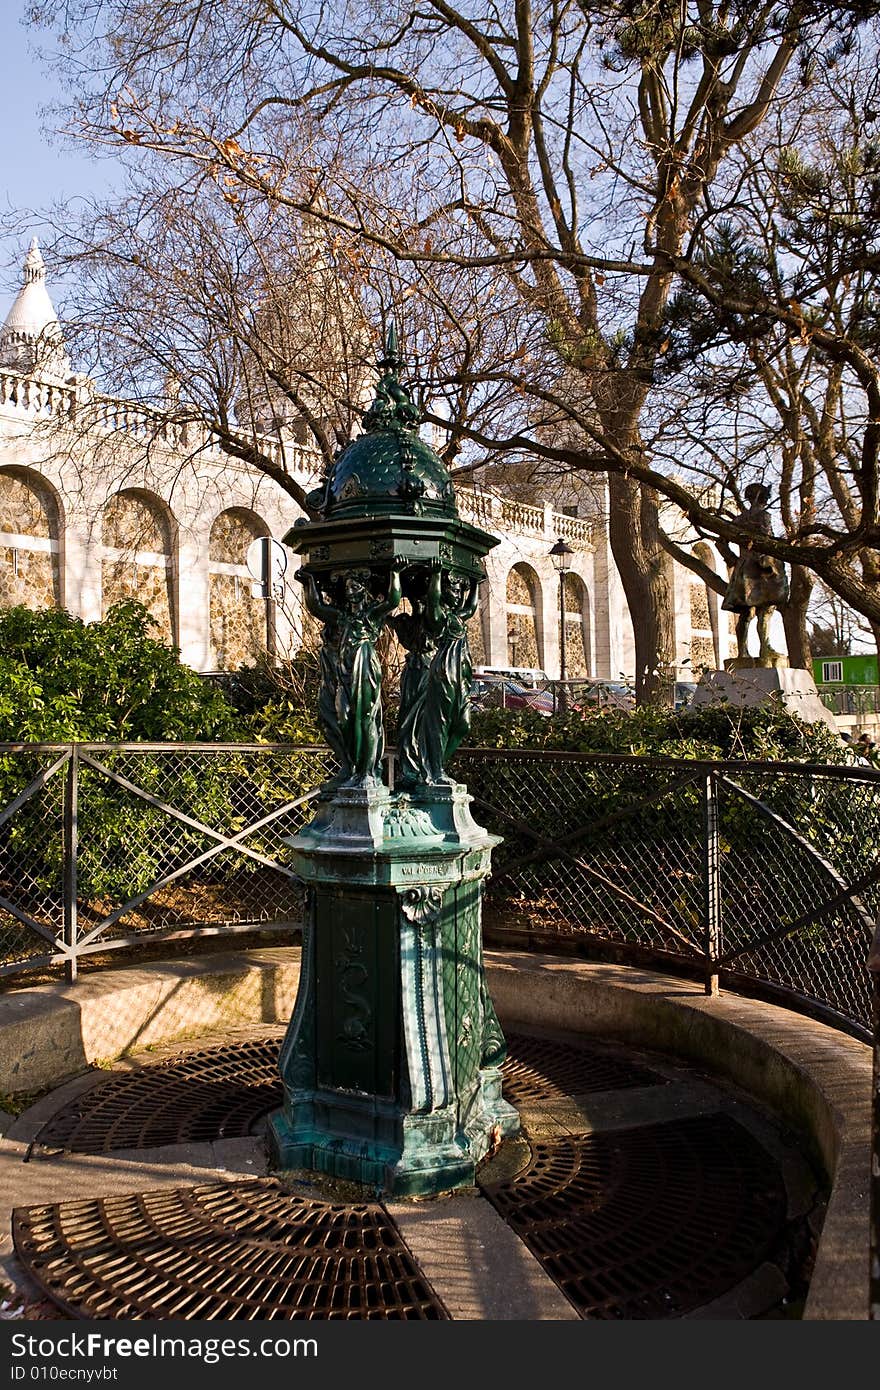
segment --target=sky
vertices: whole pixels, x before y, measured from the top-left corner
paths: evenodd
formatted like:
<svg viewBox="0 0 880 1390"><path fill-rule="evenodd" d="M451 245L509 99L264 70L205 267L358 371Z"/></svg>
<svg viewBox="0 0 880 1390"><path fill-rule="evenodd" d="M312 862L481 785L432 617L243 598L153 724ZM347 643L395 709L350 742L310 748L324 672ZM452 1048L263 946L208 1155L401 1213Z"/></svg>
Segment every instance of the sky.
<svg viewBox="0 0 880 1390"><path fill-rule="evenodd" d="M20 264L31 235L41 233L37 218L28 219L20 232L11 234L6 228L11 215L30 209L38 210L61 198L103 191L111 185L115 168L112 159L97 160L67 143L51 132L52 117L41 109L62 95L53 74L37 59L35 48L46 43L45 33L35 34L21 23L25 7L21 0L0 0L0 127L4 132L4 156L0 181L0 308L4 314L18 286Z"/></svg>

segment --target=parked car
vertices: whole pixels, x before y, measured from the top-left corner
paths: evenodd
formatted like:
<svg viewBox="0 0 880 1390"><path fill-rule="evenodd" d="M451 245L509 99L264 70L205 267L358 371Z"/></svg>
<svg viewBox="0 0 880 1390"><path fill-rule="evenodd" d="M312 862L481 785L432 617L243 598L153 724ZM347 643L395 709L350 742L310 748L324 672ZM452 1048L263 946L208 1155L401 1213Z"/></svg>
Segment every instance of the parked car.
<svg viewBox="0 0 880 1390"><path fill-rule="evenodd" d="M474 681L471 688L471 700L479 708L529 708L548 716L554 713L554 700L551 692L534 688L528 688L515 681L508 679L489 679L484 676Z"/></svg>
<svg viewBox="0 0 880 1390"><path fill-rule="evenodd" d="M690 703L697 688L697 683L689 681L676 681L674 689L674 708L677 710L687 707Z"/></svg>
<svg viewBox="0 0 880 1390"><path fill-rule="evenodd" d="M537 668L507 667L481 665L474 668L474 675L477 679L496 680L507 679L527 688L539 689L546 685L548 678L545 672Z"/></svg>

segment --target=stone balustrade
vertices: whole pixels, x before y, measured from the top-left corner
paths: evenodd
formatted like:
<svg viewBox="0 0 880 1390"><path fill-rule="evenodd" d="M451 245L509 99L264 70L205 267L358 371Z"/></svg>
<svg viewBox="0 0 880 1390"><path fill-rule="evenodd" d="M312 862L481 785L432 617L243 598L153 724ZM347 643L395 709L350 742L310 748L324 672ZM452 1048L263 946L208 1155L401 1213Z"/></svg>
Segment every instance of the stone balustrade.
<svg viewBox="0 0 880 1390"><path fill-rule="evenodd" d="M536 506L505 498L483 489L475 490L458 487L456 494L459 510L464 519L491 531L500 531L506 534L535 536L550 541L561 538L577 549L593 549L595 520L555 512L550 506Z"/></svg>
<svg viewBox="0 0 880 1390"><path fill-rule="evenodd" d="M179 420L160 410L121 398L96 393L87 377L71 382L56 382L8 370L0 370L0 410L5 414L37 421L67 416L106 434L122 433L133 439L158 441L169 449L219 456L225 452L218 435L195 421ZM535 506L481 489L457 488L457 499L462 518L491 531L552 539L562 538L576 548L587 549L593 546L594 521L555 512L548 506ZM304 487L314 486L321 480L322 464L314 451L304 444L259 434L252 441L274 466L291 472Z"/></svg>
<svg viewBox="0 0 880 1390"><path fill-rule="evenodd" d="M225 452L219 436L196 421L178 420L160 410L131 401L94 392L88 379L71 383L54 382L9 370L0 370L0 410L5 415L39 422L66 416L77 420L80 427L95 428L106 435L121 433L132 439L158 441L169 449L220 456ZM302 444L257 434L252 441L274 466L290 471L307 487L319 482L321 472L320 460Z"/></svg>

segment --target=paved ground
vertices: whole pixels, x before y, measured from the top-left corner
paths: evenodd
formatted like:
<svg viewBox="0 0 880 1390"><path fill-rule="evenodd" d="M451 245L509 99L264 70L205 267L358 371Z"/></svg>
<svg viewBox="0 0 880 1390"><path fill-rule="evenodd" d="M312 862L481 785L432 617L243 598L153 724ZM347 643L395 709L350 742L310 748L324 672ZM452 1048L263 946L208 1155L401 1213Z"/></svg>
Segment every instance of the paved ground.
<svg viewBox="0 0 880 1390"><path fill-rule="evenodd" d="M18 1118L6 1117L0 1148L0 1276L9 1286L0 1315L8 1318L59 1316L17 1260L12 1248L10 1225L12 1209L101 1196L190 1186L265 1174L268 1168L260 1136L93 1155L47 1150L32 1142L47 1119L70 1100L106 1078L106 1071L94 1070L41 1098ZM576 1310L495 1207L475 1190L429 1201L390 1201L385 1205L427 1278L453 1318L484 1320L576 1320ZM524 1128L533 1143L576 1135L619 1134L689 1117L725 1114L747 1129L771 1156L783 1176L790 1223L807 1234L822 1222L816 1178L794 1142L741 1096L675 1064L651 1058L662 1071L665 1084L606 1091L586 1096L563 1096L520 1105ZM790 1287L791 1270L765 1260L750 1275L712 1303L690 1313L688 1317L737 1318L796 1315L798 1291ZM529 1144L511 1140L481 1173L482 1183L498 1183L529 1163ZM136 1055L113 1069L130 1071L182 1050L180 1044ZM242 1040L284 1032L264 1025L233 1031ZM229 1029L221 1036L198 1038L193 1049L231 1040ZM786 1313L786 1297L794 1301Z"/></svg>

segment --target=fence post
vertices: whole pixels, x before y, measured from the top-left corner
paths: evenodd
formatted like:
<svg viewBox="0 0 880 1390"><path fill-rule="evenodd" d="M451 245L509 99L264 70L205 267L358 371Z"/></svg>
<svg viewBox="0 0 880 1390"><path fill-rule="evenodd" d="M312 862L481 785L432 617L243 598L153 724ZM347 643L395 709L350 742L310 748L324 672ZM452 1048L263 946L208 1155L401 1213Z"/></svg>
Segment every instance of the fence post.
<svg viewBox="0 0 880 1390"><path fill-rule="evenodd" d="M78 749L75 743L71 748L71 755L66 767L63 824L63 887L64 939L71 952L66 963L66 975L69 982L74 983L77 977L77 865L78 843Z"/></svg>
<svg viewBox="0 0 880 1390"><path fill-rule="evenodd" d="M871 975L873 1004L873 1053L870 1173L870 1220L869 1319L880 1321L880 917L867 964Z"/></svg>
<svg viewBox="0 0 880 1390"><path fill-rule="evenodd" d="M717 780L713 771L706 775L704 786L703 886L705 964L706 968L705 991L708 995L717 995L719 991L719 981L717 962L721 949L722 915L718 794Z"/></svg>

